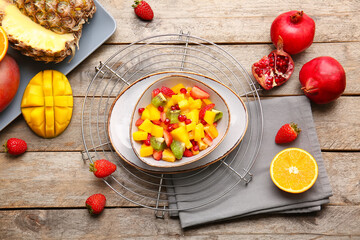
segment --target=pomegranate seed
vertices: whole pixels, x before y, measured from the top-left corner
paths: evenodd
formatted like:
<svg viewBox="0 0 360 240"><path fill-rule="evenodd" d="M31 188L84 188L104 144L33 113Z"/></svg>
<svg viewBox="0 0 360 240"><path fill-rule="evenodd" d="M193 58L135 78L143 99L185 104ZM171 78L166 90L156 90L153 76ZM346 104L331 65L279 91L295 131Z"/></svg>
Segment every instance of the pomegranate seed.
<svg viewBox="0 0 360 240"><path fill-rule="evenodd" d="M181 115L181 113L178 117L179 121L182 122L186 120L186 116L185 115Z"/></svg>
<svg viewBox="0 0 360 240"><path fill-rule="evenodd" d="M170 125L167 127L167 131L170 132L174 129L173 126L174 125Z"/></svg>
<svg viewBox="0 0 360 240"><path fill-rule="evenodd" d="M176 110L176 107L175 106L171 106L171 110Z"/></svg>
<svg viewBox="0 0 360 240"><path fill-rule="evenodd" d="M164 122L165 125L168 125L170 123L170 119L168 118L166 118Z"/></svg>
<svg viewBox="0 0 360 240"><path fill-rule="evenodd" d="M199 151L199 146L197 144L193 146L193 150L195 151Z"/></svg>
<svg viewBox="0 0 360 240"><path fill-rule="evenodd" d="M149 132L147 138L147 140L151 141L150 140L152 136Z"/></svg>
<svg viewBox="0 0 360 240"><path fill-rule="evenodd" d="M143 143L147 146L150 146L151 145L150 140L147 140Z"/></svg>
<svg viewBox="0 0 360 240"><path fill-rule="evenodd" d="M181 88L180 91L180 93L184 94L188 93L187 92L186 88Z"/></svg>
<svg viewBox="0 0 360 240"><path fill-rule="evenodd" d="M178 104L175 105L176 110L180 110L180 108Z"/></svg>
<svg viewBox="0 0 360 240"><path fill-rule="evenodd" d="M144 112L145 108L139 108L138 111L140 115Z"/></svg>
<svg viewBox="0 0 360 240"><path fill-rule="evenodd" d="M186 125L190 124L192 121L191 119L186 119L185 122Z"/></svg>
<svg viewBox="0 0 360 240"><path fill-rule="evenodd" d="M159 106L158 109L161 113L162 112L164 111L164 107L163 106Z"/></svg>

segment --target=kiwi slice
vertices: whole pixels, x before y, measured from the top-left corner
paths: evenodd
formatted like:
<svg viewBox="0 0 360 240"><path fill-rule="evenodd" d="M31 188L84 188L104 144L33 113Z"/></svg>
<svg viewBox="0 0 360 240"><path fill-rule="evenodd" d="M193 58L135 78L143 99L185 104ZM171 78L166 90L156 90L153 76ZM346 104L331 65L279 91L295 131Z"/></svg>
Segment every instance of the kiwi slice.
<svg viewBox="0 0 360 240"><path fill-rule="evenodd" d="M166 113L166 117L169 118L171 124L177 123L179 122L178 117L180 114L180 110L170 110Z"/></svg>
<svg viewBox="0 0 360 240"><path fill-rule="evenodd" d="M216 122L222 118L223 117L223 113L222 112L218 110L212 109L212 111L216 113L214 120L214 122Z"/></svg>
<svg viewBox="0 0 360 240"><path fill-rule="evenodd" d="M153 149L156 150L164 150L166 147L165 139L161 137L156 137L152 136L150 139L150 143Z"/></svg>
<svg viewBox="0 0 360 240"><path fill-rule="evenodd" d="M164 106L165 106L165 105L167 101L165 97L162 93L160 93L157 95L153 98L152 98L151 102L155 107Z"/></svg>
<svg viewBox="0 0 360 240"><path fill-rule="evenodd" d="M181 159L183 156L183 154L185 150L185 143L175 140L171 143L170 148L171 150L175 156L176 159Z"/></svg>

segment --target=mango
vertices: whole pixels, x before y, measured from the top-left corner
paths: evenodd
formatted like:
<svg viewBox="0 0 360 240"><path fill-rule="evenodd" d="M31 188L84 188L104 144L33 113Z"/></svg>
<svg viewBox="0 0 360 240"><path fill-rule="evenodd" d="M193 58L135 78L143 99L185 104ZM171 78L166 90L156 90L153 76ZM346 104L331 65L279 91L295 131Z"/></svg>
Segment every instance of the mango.
<svg viewBox="0 0 360 240"><path fill-rule="evenodd" d="M67 127L71 121L73 109L73 99L71 86L65 75L58 71L54 70L45 70L37 74L31 79L24 92L21 104L21 110L25 120L30 128L38 135L45 138L52 138L61 134Z"/></svg>
<svg viewBox="0 0 360 240"><path fill-rule="evenodd" d="M181 126L171 131L171 135L175 141L176 140L185 143L185 147L189 149L190 147L191 149L192 145L190 141L189 135L185 127L183 126Z"/></svg>
<svg viewBox="0 0 360 240"><path fill-rule="evenodd" d="M194 123L197 124L199 120L199 111L200 110L194 109L189 112L184 115Z"/></svg>
<svg viewBox="0 0 360 240"><path fill-rule="evenodd" d="M206 111L205 113L204 120L210 125L211 125L215 122L214 121L216 115L216 112L210 111Z"/></svg>
<svg viewBox="0 0 360 240"><path fill-rule="evenodd" d="M205 137L204 127L203 124L200 123L196 125L194 132L194 139L195 141L199 141L203 138Z"/></svg>
<svg viewBox="0 0 360 240"><path fill-rule="evenodd" d="M135 131L137 132L133 132L133 139L136 141L142 141L147 139L148 133L144 131Z"/></svg>
<svg viewBox="0 0 360 240"><path fill-rule="evenodd" d="M214 125L209 125L205 127L204 126L204 131L213 139L215 139L218 135L218 131Z"/></svg>
<svg viewBox="0 0 360 240"><path fill-rule="evenodd" d="M140 152L140 156L143 157L147 157L152 155L154 150L153 149L151 145L149 146L148 146L144 144L142 146L141 144Z"/></svg>
<svg viewBox="0 0 360 240"><path fill-rule="evenodd" d="M175 156L170 149L165 149L162 154L162 160L170 162L175 162L175 158L176 160Z"/></svg>
<svg viewBox="0 0 360 240"><path fill-rule="evenodd" d="M178 84L171 88L172 91L176 94L180 93L180 89L185 88L185 86L181 83Z"/></svg>
<svg viewBox="0 0 360 240"><path fill-rule="evenodd" d="M151 132L151 135L155 137L163 137L163 129L164 131L163 127L153 124Z"/></svg>
<svg viewBox="0 0 360 240"><path fill-rule="evenodd" d="M154 125L149 119L145 119L143 123L138 127L138 129L144 131L148 133L151 133L152 131L152 129Z"/></svg>

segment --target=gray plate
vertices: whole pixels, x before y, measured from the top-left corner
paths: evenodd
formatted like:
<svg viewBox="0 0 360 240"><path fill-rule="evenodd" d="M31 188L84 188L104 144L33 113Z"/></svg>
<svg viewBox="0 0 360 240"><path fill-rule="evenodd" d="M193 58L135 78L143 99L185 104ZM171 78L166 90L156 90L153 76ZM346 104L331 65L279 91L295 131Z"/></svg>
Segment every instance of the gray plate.
<svg viewBox="0 0 360 240"><path fill-rule="evenodd" d="M56 64L45 64L41 62L37 62L28 57L22 55L18 52L10 47L7 53L13 57L17 62L19 66L21 76L19 88L15 97L9 106L4 111L0 113L0 131L3 129L17 117L21 114L20 105L24 90L31 79L34 76L39 72L43 70L50 69L58 70L66 75L70 72L89 56L93 52L105 42L116 30L116 23L112 16L110 15L98 1L94 0L97 10L92 19L90 19L89 24L85 24L83 29L82 36L79 43L79 48L70 63L68 62L70 58L69 57L60 63Z"/></svg>

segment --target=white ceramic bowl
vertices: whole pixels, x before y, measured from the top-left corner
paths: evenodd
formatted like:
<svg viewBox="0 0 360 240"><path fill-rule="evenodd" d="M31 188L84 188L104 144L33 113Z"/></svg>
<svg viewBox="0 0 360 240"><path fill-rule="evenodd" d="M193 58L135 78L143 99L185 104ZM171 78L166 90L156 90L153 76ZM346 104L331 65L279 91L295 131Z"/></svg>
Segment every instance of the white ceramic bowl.
<svg viewBox="0 0 360 240"><path fill-rule="evenodd" d="M130 127L129 136L133 150L140 160L149 165L154 167L165 168L181 166L194 162L204 157L213 151L224 139L229 129L230 113L228 106L225 101L224 98L213 89L204 83L194 78L188 76L175 74L160 78L147 88L140 97L136 104L132 114ZM204 150L200 151L200 153L191 157L184 157L181 159L174 162L169 162L161 160L159 161L155 160L152 156L146 157L141 157L139 153L142 142L136 141L133 140L132 133L138 131L138 127L135 126L136 120L140 118L138 111L139 108L144 108L151 103L151 92L155 89L164 86L171 88L181 82L186 87L192 87L197 86L210 94L210 100L215 104L215 108L223 113L223 117L218 121L217 128L219 135L213 140L213 144Z"/></svg>

